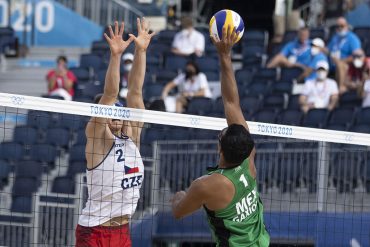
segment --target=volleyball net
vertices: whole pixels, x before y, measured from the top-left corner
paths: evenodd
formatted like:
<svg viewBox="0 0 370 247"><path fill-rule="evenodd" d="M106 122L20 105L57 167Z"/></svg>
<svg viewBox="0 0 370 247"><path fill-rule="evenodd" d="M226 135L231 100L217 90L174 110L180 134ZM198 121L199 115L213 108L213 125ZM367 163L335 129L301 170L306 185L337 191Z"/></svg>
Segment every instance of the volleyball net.
<svg viewBox="0 0 370 247"><path fill-rule="evenodd" d="M145 168L145 177L137 210L130 224L133 246L214 246L204 212L200 211L180 221L172 218L170 200L176 191L185 190L193 180L207 173L207 167L215 166L218 161L217 136L220 130L227 126L225 119L109 106L0 93L0 133L1 137L0 152L0 246L73 246L75 229L79 215L87 200L85 146L85 126L90 117L100 117L145 122L141 136L140 149ZM258 189L264 206L264 220L271 237L271 246L352 246L370 246L370 135L358 133L254 122L247 122L255 139L257 151L256 161Z"/></svg>

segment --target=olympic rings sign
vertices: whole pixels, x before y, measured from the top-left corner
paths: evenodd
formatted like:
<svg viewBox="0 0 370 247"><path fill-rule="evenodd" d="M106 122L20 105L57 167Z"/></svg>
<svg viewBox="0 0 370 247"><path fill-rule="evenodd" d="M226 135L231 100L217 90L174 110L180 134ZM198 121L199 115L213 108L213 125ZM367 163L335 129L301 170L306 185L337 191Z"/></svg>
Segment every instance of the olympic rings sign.
<svg viewBox="0 0 370 247"><path fill-rule="evenodd" d="M200 118L198 117L190 117L190 124L194 126L196 126L200 124Z"/></svg>
<svg viewBox="0 0 370 247"><path fill-rule="evenodd" d="M14 105L23 105L25 101L25 98L20 96L13 96L12 95L11 100Z"/></svg>

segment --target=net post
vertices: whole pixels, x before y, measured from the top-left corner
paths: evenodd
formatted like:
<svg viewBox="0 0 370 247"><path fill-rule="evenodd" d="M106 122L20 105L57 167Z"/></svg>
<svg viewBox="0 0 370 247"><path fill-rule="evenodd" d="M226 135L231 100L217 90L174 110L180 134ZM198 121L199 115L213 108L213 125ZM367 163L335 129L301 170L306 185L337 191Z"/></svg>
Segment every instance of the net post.
<svg viewBox="0 0 370 247"><path fill-rule="evenodd" d="M42 227L40 225L40 196L37 192L34 196L35 201L33 205L34 213L34 220L33 231L31 235L31 242L37 244L38 242L38 238L40 229L38 228Z"/></svg>
<svg viewBox="0 0 370 247"><path fill-rule="evenodd" d="M153 144L153 161L152 180L151 189L152 187L151 207L153 208L157 208L159 204L159 198L160 170L160 161L159 163L160 155L159 157L160 150L160 146L158 143L158 141L154 141Z"/></svg>
<svg viewBox="0 0 370 247"><path fill-rule="evenodd" d="M319 142L318 151L318 166L319 166L317 170L317 182L318 186L317 191L317 201L318 205L317 210L321 213L324 209L325 200L327 196L327 187L328 181L329 167L328 163L329 159L329 146L327 142Z"/></svg>

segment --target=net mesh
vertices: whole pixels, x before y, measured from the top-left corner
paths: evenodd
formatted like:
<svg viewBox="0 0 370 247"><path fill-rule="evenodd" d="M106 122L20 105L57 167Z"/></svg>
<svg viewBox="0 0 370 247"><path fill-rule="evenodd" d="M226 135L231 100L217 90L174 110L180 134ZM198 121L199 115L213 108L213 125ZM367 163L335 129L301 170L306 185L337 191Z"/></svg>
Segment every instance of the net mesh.
<svg viewBox="0 0 370 247"><path fill-rule="evenodd" d="M369 135L257 123L249 123L256 142L257 153L255 162L257 170L257 184L264 207L264 221L271 238L271 246L370 246L370 166ZM0 246L75 246L75 230L79 216L87 201L85 146L85 126L90 117L105 113L95 109L95 105L2 94L0 126ZM138 112L123 108L120 118L141 119L146 122L143 128L140 151L145 167L145 176L137 209L130 225L131 236L134 246L215 246L203 210L181 220L177 220L172 216L170 199L175 192L187 189L193 180L207 173L207 167L216 166L219 157L217 135L226 123L221 119L145 111ZM339 142L327 142L332 139Z"/></svg>

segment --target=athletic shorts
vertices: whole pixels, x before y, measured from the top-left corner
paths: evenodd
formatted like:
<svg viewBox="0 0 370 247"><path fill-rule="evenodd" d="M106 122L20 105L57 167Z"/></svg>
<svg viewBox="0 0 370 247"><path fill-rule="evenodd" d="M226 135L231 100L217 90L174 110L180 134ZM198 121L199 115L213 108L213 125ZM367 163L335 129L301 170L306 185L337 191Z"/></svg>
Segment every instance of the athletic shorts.
<svg viewBox="0 0 370 247"><path fill-rule="evenodd" d="M125 224L120 226L105 226L85 227L77 224L76 233L76 247L113 247L117 246L124 247L132 247L129 230L129 224Z"/></svg>

